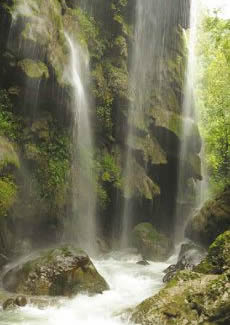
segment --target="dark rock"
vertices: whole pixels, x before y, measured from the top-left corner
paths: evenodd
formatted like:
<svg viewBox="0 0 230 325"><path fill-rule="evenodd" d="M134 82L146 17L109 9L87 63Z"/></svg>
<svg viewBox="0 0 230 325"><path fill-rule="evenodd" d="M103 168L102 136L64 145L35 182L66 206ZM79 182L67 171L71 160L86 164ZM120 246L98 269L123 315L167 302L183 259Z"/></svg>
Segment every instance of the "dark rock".
<svg viewBox="0 0 230 325"><path fill-rule="evenodd" d="M173 279L173 278L175 275L177 271L178 270L174 270L174 271L167 272L165 276L163 278L163 283L166 283Z"/></svg>
<svg viewBox="0 0 230 325"><path fill-rule="evenodd" d="M205 255L205 250L195 244L191 242L183 244L182 244L177 263L169 266L164 272L166 274L163 279L164 283L168 282L173 279L177 272L183 270L193 270L194 267L199 264L202 259Z"/></svg>
<svg viewBox="0 0 230 325"><path fill-rule="evenodd" d="M3 310L6 310L13 309L17 306L14 299L10 298L8 299L4 302L2 308L3 306Z"/></svg>
<svg viewBox="0 0 230 325"><path fill-rule="evenodd" d="M27 304L27 300L25 296L17 296L15 300L16 305L22 307L26 306Z"/></svg>
<svg viewBox="0 0 230 325"><path fill-rule="evenodd" d="M135 264L146 266L151 264L146 260L140 260L142 261L139 261Z"/></svg>
<svg viewBox="0 0 230 325"><path fill-rule="evenodd" d="M185 233L188 238L203 245L207 247L214 241L217 236L225 231L230 229L230 186L227 186L223 192L219 194L216 198L207 202L204 206L192 219L187 225Z"/></svg>
<svg viewBox="0 0 230 325"><path fill-rule="evenodd" d="M208 254L205 259L202 260L200 264L196 266L194 270L197 272L200 272L206 274L221 274L230 269L230 231L227 231L222 234L217 237L217 238L208 249Z"/></svg>
<svg viewBox="0 0 230 325"><path fill-rule="evenodd" d="M42 251L39 257L18 266L8 272L3 279L3 284L4 288L12 292L34 295L67 296L81 292L87 292L90 294L100 293L108 289L107 283L97 271L95 267L85 252L76 248L69 246L60 248Z"/></svg>
<svg viewBox="0 0 230 325"><path fill-rule="evenodd" d="M177 270L176 269L176 264L173 264L168 267L162 272L167 273Z"/></svg>

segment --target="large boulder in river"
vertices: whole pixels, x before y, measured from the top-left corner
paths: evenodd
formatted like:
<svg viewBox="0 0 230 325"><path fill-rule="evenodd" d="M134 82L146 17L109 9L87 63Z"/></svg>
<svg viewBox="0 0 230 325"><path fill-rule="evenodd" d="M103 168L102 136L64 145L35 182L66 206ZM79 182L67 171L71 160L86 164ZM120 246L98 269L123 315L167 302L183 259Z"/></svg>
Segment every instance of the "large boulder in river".
<svg viewBox="0 0 230 325"><path fill-rule="evenodd" d="M138 249L139 253L141 253L144 259L148 259L158 261L163 260L167 258L171 252L173 247L172 241L163 234L156 231L151 223L140 223L133 228L132 235L132 242L134 246Z"/></svg>
<svg viewBox="0 0 230 325"><path fill-rule="evenodd" d="M79 249L69 246L43 251L40 256L23 264L16 267L11 270L4 276L3 281L4 288L12 292L34 295L67 296L81 292L87 292L91 294L100 293L108 289L108 285L101 275L97 271L95 267L85 252Z"/></svg>
<svg viewBox="0 0 230 325"><path fill-rule="evenodd" d="M230 277L230 231L228 231L218 237L210 247L208 252L208 256L196 267L192 271L188 270L178 271L175 275L158 294L144 301L134 309L131 319L135 323L141 325L167 325L176 324L187 325L192 324L221 325L230 324L230 287L229 283Z"/></svg>
<svg viewBox="0 0 230 325"><path fill-rule="evenodd" d="M225 231L230 229L230 186L227 186L223 192L219 194L216 198L207 202L204 206L192 219L188 224L185 233L188 238L201 244L207 247L214 241L216 237Z"/></svg>

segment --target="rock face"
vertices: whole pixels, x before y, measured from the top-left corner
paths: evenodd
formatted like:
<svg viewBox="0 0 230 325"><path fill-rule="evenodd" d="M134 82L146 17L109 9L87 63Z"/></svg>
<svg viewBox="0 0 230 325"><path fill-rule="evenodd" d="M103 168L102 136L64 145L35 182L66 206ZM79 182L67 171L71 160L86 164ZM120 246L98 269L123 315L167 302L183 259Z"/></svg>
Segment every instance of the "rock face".
<svg viewBox="0 0 230 325"><path fill-rule="evenodd" d="M228 185L222 193L217 196L214 200L208 201L205 205L193 218L188 224L185 232L186 236L192 240L197 242L207 247L210 245L217 236L225 231L230 229L230 187Z"/></svg>
<svg viewBox="0 0 230 325"><path fill-rule="evenodd" d="M194 269L198 272L200 272L206 274L221 274L230 269L230 231L226 231L226 232L218 236L217 238L212 244L209 248L207 257Z"/></svg>
<svg viewBox="0 0 230 325"><path fill-rule="evenodd" d="M71 136L72 114L71 103L73 95L72 88L65 77L70 61L69 49L65 37L66 32L76 42L89 52L90 62L90 72L89 93L94 105L90 105L95 148L94 166L97 182L98 220L106 234L113 232L112 226L119 228L122 203L126 198L123 185L123 171L128 147L135 155L132 163L131 184L128 198L134 206L134 219L136 224L147 220L159 229L169 230L174 222L171 212L175 210L178 157L182 132L182 104L186 55L185 46L182 28L188 28L189 0L156 0L156 8L162 9L156 17L156 25L161 26L156 34L159 53L151 56L154 62L149 79L148 97L144 119L131 126L135 129L135 142L127 141L128 117L133 99L129 91L130 67L134 36L134 26L136 2L132 0L28 0L0 1L0 113L4 113L0 120L1 134L17 144L20 158L20 178L17 178L18 192L17 206L13 211L7 205L8 224L12 226L13 235L17 237L18 251L26 233L32 246L57 243L63 234L63 220L69 218L71 207L72 188L70 170L72 155ZM197 126L192 121L189 155L185 162L188 173L185 178L201 179L199 155L200 149L200 138ZM3 97L9 98L7 103L1 101ZM15 254L13 246L8 255ZM0 243L0 252L4 253L3 247Z"/></svg>
<svg viewBox="0 0 230 325"><path fill-rule="evenodd" d="M193 270L195 266L199 264L206 254L206 251L202 248L191 242L187 242L189 243L182 244L177 263L169 266L164 272L166 274L163 279L163 282L168 282L173 279L176 275L178 271L185 270Z"/></svg>
<svg viewBox="0 0 230 325"><path fill-rule="evenodd" d="M139 253L141 253L144 259L148 259L156 261L165 260L169 255L173 248L173 244L166 236L162 234L157 232L153 226L149 223L141 223L134 227L132 234L132 242L134 247L138 249Z"/></svg>
<svg viewBox="0 0 230 325"><path fill-rule="evenodd" d="M225 325L230 324L230 265L229 261L230 251L230 232L227 231L216 239L209 249L208 256L192 271L186 270L178 272L174 278L156 295L146 300L135 309L132 315L132 319L135 323L143 325L159 325L186 324Z"/></svg>
<svg viewBox="0 0 230 325"><path fill-rule="evenodd" d="M3 280L4 287L9 291L24 294L35 295L64 296L68 296L82 292L87 292L90 294L100 293L109 288L105 280L99 274L87 255L82 251L72 247L68 246L63 248L53 249L48 251L42 252L41 256L35 259L17 267L9 271L5 276Z"/></svg>

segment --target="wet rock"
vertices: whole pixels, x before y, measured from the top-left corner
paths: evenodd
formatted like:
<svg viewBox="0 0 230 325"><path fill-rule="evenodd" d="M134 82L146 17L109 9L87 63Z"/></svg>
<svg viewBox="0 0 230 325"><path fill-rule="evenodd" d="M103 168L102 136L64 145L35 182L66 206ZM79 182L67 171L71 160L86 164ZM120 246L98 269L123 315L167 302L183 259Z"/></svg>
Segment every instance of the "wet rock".
<svg viewBox="0 0 230 325"><path fill-rule="evenodd" d="M164 283L168 282L173 279L177 272L183 270L193 270L194 267L199 264L204 257L206 253L202 248L191 242L187 242L189 243L182 244L177 263L169 266L164 272L166 274L163 279Z"/></svg>
<svg viewBox="0 0 230 325"><path fill-rule="evenodd" d="M158 294L144 301L134 309L131 319L134 323L141 325L163 325L180 324L184 325L189 324L205 324L209 325L213 324L217 325L226 324L230 324L230 253L230 231L228 231L218 237L209 248L207 257L196 267L192 270L186 270L178 271ZM169 279L176 265L174 265L168 269L167 275Z"/></svg>
<svg viewBox="0 0 230 325"><path fill-rule="evenodd" d="M217 236L230 228L230 186L227 186L223 192L219 194L216 198L207 202L203 207L192 219L187 225L185 233L188 238L203 245L207 247L214 241Z"/></svg>
<svg viewBox="0 0 230 325"><path fill-rule="evenodd" d="M14 299L10 298L8 299L4 302L2 307L4 311L5 310L8 310L16 308L17 306Z"/></svg>
<svg viewBox="0 0 230 325"><path fill-rule="evenodd" d="M27 300L25 296L17 296L15 300L16 305L22 307L26 306L27 304Z"/></svg>
<svg viewBox="0 0 230 325"><path fill-rule="evenodd" d="M176 264L173 264L171 265L164 270L163 272L167 274L168 273L176 270Z"/></svg>
<svg viewBox="0 0 230 325"><path fill-rule="evenodd" d="M139 261L135 264L146 266L151 264L146 260L140 260L142 261Z"/></svg>
<svg viewBox="0 0 230 325"><path fill-rule="evenodd" d="M171 240L169 239L163 234L156 231L152 224L148 223L141 223L134 227L132 234L132 240L134 247L136 247L141 255L146 259L157 261L161 261L166 259L172 251L173 247Z"/></svg>
<svg viewBox="0 0 230 325"><path fill-rule="evenodd" d="M220 235L219 235L209 248L207 257L201 261L201 263L195 267L195 271L200 272L206 274L221 274L230 269L230 231L227 231Z"/></svg>
<svg viewBox="0 0 230 325"><path fill-rule="evenodd" d="M70 296L82 292L87 292L90 294L100 293L108 289L108 285L101 275L97 271L95 267L85 252L72 246L65 246L65 247L42 251L39 257L27 262L12 269L3 277L3 285L6 290L17 293L33 295L61 296Z"/></svg>

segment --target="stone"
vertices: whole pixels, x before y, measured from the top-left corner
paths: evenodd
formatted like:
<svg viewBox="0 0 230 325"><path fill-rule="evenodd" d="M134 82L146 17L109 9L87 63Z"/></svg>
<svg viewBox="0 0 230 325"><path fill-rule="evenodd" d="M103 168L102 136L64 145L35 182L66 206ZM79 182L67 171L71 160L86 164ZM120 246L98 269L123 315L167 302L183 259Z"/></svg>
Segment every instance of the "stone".
<svg viewBox="0 0 230 325"><path fill-rule="evenodd" d="M7 310L14 309L16 306L15 300L11 298L8 299L4 302L2 308L4 309L2 310Z"/></svg>
<svg viewBox="0 0 230 325"><path fill-rule="evenodd" d="M139 261L135 264L146 266L151 264L146 260L140 260L142 261Z"/></svg>
<svg viewBox="0 0 230 325"><path fill-rule="evenodd" d="M208 247L215 239L219 235L225 231L230 229L230 186L227 186L222 193L218 194L216 198L212 200L207 201L200 211L198 211L188 224L185 231L185 235L190 239L206 247Z"/></svg>
<svg viewBox="0 0 230 325"><path fill-rule="evenodd" d="M16 305L22 307L26 306L27 304L27 300L25 296L17 296L15 300Z"/></svg>
<svg viewBox="0 0 230 325"><path fill-rule="evenodd" d="M173 248L172 241L163 234L156 231L152 224L148 223L141 223L137 225L133 228L132 234L132 242L134 247L138 249L139 253L142 253L143 259L158 260L163 260L167 258L171 252Z"/></svg>
<svg viewBox="0 0 230 325"><path fill-rule="evenodd" d="M98 272L86 253L81 250L71 246L64 246L64 247L41 251L38 257L14 268L8 272L3 279L3 285L6 290L17 293L33 295L64 296L69 296L77 294L81 292L86 292L90 294L100 293L109 288L107 283Z"/></svg>
<svg viewBox="0 0 230 325"><path fill-rule="evenodd" d="M219 235L209 248L208 251L207 257L201 261L201 263L195 267L195 271L207 274L221 274L225 272L226 270L230 269L230 231L227 231L220 235Z"/></svg>

